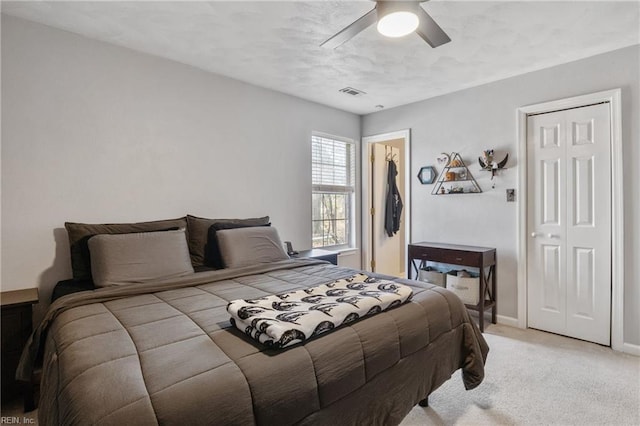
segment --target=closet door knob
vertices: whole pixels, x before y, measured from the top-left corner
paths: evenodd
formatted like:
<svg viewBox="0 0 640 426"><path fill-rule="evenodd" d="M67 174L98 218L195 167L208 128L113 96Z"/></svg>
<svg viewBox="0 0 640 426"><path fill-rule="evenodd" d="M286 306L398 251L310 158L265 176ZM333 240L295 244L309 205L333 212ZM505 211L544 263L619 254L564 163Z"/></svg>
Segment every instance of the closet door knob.
<svg viewBox="0 0 640 426"><path fill-rule="evenodd" d="M559 235L554 234L550 233L546 235L548 236L546 237L551 238L559 238Z"/></svg>
<svg viewBox="0 0 640 426"><path fill-rule="evenodd" d="M542 235L541 233L536 232L532 232L531 235L532 238L535 238Z"/></svg>

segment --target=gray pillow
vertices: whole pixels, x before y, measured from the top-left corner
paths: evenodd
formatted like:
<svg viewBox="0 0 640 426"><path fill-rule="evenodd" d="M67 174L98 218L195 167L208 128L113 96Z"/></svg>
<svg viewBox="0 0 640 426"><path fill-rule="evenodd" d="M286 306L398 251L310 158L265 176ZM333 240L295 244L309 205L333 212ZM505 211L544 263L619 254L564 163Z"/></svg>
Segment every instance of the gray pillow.
<svg viewBox="0 0 640 426"><path fill-rule="evenodd" d="M97 235L89 239L88 244L91 255L91 266L93 278L96 287L104 287L144 282L156 279L178 277L194 273L189 254L185 230L174 231L103 235Z"/></svg>
<svg viewBox="0 0 640 426"><path fill-rule="evenodd" d="M69 222L65 222L65 227L68 233L72 266L73 278L77 280L91 280L91 264L89 248L87 244L89 239L94 236L100 234L121 234L156 231L176 230L187 226L186 216L181 218L146 222L130 223L106 224L90 224Z"/></svg>
<svg viewBox="0 0 640 426"><path fill-rule="evenodd" d="M289 257L285 252L277 231L274 227L248 227L217 231L216 235L223 262L226 268L235 268L262 263L267 263L289 259Z"/></svg>
<svg viewBox="0 0 640 426"><path fill-rule="evenodd" d="M207 243L205 247L205 265L216 269L220 269L224 268L224 263L221 256L217 238L215 233L220 230L224 230L249 227L253 226L255 225L249 225L234 223L223 223L214 223L209 229ZM272 226L269 222L268 224L260 226Z"/></svg>
<svg viewBox="0 0 640 426"><path fill-rule="evenodd" d="M215 223L230 223L248 226L262 226L267 225L270 221L269 216L257 218L239 219L210 219L187 215L188 241L192 264L196 267L206 265L205 258L205 246L207 245L209 228Z"/></svg>

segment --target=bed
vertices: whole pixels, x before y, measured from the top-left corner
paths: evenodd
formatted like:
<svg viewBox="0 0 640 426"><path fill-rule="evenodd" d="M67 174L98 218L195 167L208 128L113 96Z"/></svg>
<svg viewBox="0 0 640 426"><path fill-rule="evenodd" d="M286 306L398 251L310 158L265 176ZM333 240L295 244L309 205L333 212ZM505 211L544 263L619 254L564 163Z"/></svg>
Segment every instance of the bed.
<svg viewBox="0 0 640 426"><path fill-rule="evenodd" d="M17 375L29 378L34 368L42 366L39 415L41 425L70 424L240 424L354 424L398 424L416 403L424 399L461 367L464 387L471 389L482 383L488 346L460 300L447 290L426 283L395 278L395 282L411 287L412 300L392 309L358 320L289 348L275 349L262 345L231 325L227 304L235 299L253 299L327 284L360 272L311 259L283 259L266 262L235 265L227 268L145 280L131 285L116 285L65 295L54 302L26 348Z"/></svg>

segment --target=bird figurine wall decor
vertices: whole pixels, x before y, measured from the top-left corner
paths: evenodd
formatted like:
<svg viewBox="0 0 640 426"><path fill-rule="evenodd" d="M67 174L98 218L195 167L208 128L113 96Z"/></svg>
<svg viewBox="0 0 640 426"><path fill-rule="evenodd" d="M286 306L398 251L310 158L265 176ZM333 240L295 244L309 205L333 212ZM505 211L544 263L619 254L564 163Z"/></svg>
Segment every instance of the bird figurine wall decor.
<svg viewBox="0 0 640 426"><path fill-rule="evenodd" d="M492 175L491 180L495 175L496 171L504 168L508 160L509 154L508 156L508 152L505 157L502 161L498 162L494 161L493 156L494 158L494 150L484 150L482 157L479 157L478 160L482 170L491 171Z"/></svg>

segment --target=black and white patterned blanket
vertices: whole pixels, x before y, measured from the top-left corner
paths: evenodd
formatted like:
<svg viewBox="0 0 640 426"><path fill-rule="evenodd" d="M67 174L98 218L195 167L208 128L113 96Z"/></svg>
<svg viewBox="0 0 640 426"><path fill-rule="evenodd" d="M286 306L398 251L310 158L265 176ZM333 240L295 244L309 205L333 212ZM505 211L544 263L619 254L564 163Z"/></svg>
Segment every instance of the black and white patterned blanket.
<svg viewBox="0 0 640 426"><path fill-rule="evenodd" d="M231 301L227 306L227 310L231 316L231 323L241 331L263 344L275 348L283 348L300 342L366 316L375 314L400 305L412 298L412 291L410 287L390 281L359 274L328 284L301 290L253 299L240 299Z"/></svg>

